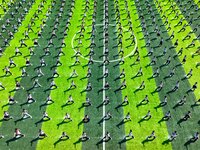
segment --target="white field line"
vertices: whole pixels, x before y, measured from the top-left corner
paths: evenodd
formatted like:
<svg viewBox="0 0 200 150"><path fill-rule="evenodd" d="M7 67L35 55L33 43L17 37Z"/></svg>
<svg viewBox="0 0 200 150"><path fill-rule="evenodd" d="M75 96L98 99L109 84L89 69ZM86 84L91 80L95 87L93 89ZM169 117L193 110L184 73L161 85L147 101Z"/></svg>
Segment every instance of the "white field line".
<svg viewBox="0 0 200 150"><path fill-rule="evenodd" d="M137 43L138 45L137 40L135 35L135 46L131 52L127 55L123 57L125 59L132 55L135 51L137 47ZM73 36L73 37L71 41L72 48L76 54L76 52L77 52L74 47L74 40L76 36L79 31ZM115 62L122 60L119 58L117 59L109 60L109 62L112 62L110 63ZM99 63L103 63L103 61L101 60L95 60L93 59L94 62ZM79 56L87 60L89 60L89 58L85 57L82 55ZM104 26L104 24L97 24L94 26ZM114 24L109 24L109 26L117 26ZM127 31L129 30L123 27L122 28L126 31ZM88 28L87 26L86 28Z"/></svg>

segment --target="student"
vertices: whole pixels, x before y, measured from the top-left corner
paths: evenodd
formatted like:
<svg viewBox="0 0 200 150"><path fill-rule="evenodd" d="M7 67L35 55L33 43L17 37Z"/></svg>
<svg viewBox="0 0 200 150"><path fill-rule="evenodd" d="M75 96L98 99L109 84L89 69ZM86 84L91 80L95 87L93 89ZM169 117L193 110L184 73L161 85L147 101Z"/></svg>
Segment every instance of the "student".
<svg viewBox="0 0 200 150"><path fill-rule="evenodd" d="M184 121L185 119L185 121L189 119L190 117L191 119L191 113L192 112L188 111L183 118Z"/></svg>
<svg viewBox="0 0 200 150"><path fill-rule="evenodd" d="M154 78L158 76L159 76L159 69L158 66L152 76Z"/></svg>
<svg viewBox="0 0 200 150"><path fill-rule="evenodd" d="M76 86L74 80L71 81L70 89L75 88L76 88Z"/></svg>
<svg viewBox="0 0 200 150"><path fill-rule="evenodd" d="M196 105L200 104L200 97L196 102L195 100L195 105Z"/></svg>
<svg viewBox="0 0 200 150"><path fill-rule="evenodd" d="M0 88L4 89L5 91L5 88L0 81Z"/></svg>
<svg viewBox="0 0 200 150"><path fill-rule="evenodd" d="M73 69L73 71L70 76L71 77L77 77L78 75L75 69Z"/></svg>
<svg viewBox="0 0 200 150"><path fill-rule="evenodd" d="M139 89L144 89L145 87L145 82L143 80L141 84L138 88Z"/></svg>
<svg viewBox="0 0 200 150"><path fill-rule="evenodd" d="M108 120L112 118L112 116L110 112L107 112L103 118L104 120Z"/></svg>
<svg viewBox="0 0 200 150"><path fill-rule="evenodd" d="M177 136L178 136L177 131L173 131L175 132L172 132L172 134L169 139L171 141L175 140Z"/></svg>
<svg viewBox="0 0 200 150"><path fill-rule="evenodd" d="M86 89L86 91L91 91L92 90L92 86L90 82L88 82Z"/></svg>
<svg viewBox="0 0 200 150"><path fill-rule="evenodd" d="M194 69L190 69L190 70L184 77L184 78L189 79L191 76L192 78L193 70Z"/></svg>
<svg viewBox="0 0 200 150"><path fill-rule="evenodd" d="M4 138L4 136L0 134L0 139Z"/></svg>
<svg viewBox="0 0 200 150"><path fill-rule="evenodd" d="M7 121L14 118L11 116L10 115L7 111L4 111L3 118L3 120Z"/></svg>
<svg viewBox="0 0 200 150"><path fill-rule="evenodd" d="M178 90L179 88L179 81L177 81L176 84L172 90L174 92Z"/></svg>
<svg viewBox="0 0 200 150"><path fill-rule="evenodd" d="M107 96L105 96L105 98L103 102L104 105L106 105L110 103L110 98Z"/></svg>
<svg viewBox="0 0 200 150"><path fill-rule="evenodd" d="M168 105L167 104L167 100L168 100L167 96L164 96L164 100L159 104L162 106Z"/></svg>
<svg viewBox="0 0 200 150"><path fill-rule="evenodd" d="M70 118L70 114L66 113L64 117L63 121L69 121L67 120L72 121L71 116Z"/></svg>
<svg viewBox="0 0 200 150"><path fill-rule="evenodd" d="M54 80L52 80L52 82L50 84L50 89L58 88L57 87L57 85L56 85Z"/></svg>
<svg viewBox="0 0 200 150"><path fill-rule="evenodd" d="M18 56L18 54L21 55L22 55L22 54L17 46L15 49L15 56Z"/></svg>
<svg viewBox="0 0 200 150"><path fill-rule="evenodd" d="M46 66L46 64L43 58L40 58L40 66L42 67Z"/></svg>
<svg viewBox="0 0 200 150"><path fill-rule="evenodd" d="M54 102L51 97L52 96L48 95L46 100L45 104L50 104L54 103Z"/></svg>
<svg viewBox="0 0 200 150"><path fill-rule="evenodd" d="M151 134L152 135L150 135L146 138L147 140L154 139L156 138L154 129Z"/></svg>
<svg viewBox="0 0 200 150"><path fill-rule="evenodd" d="M195 141L194 142L198 140L199 138L199 132L195 132L193 138L192 136L191 141Z"/></svg>
<svg viewBox="0 0 200 150"><path fill-rule="evenodd" d="M88 68L86 77L89 78L92 76L92 72L90 68Z"/></svg>
<svg viewBox="0 0 200 150"><path fill-rule="evenodd" d="M148 104L149 102L148 95L145 95L145 98L139 103L141 104L145 103Z"/></svg>
<svg viewBox="0 0 200 150"><path fill-rule="evenodd" d="M148 110L147 114L142 118L145 119L150 119L152 117L151 114L150 110Z"/></svg>
<svg viewBox="0 0 200 150"><path fill-rule="evenodd" d="M38 80L39 79L35 79L33 83L33 88L37 88L42 86L40 84Z"/></svg>
<svg viewBox="0 0 200 150"><path fill-rule="evenodd" d="M127 94L124 98L123 103L122 101L122 105L128 105L129 103Z"/></svg>
<svg viewBox="0 0 200 150"><path fill-rule="evenodd" d="M22 68L22 77L28 76L28 75L25 68Z"/></svg>
<svg viewBox="0 0 200 150"><path fill-rule="evenodd" d="M82 118L82 122L87 123L91 120L90 119L88 115L85 115L83 119Z"/></svg>
<svg viewBox="0 0 200 150"><path fill-rule="evenodd" d="M13 98L15 97L13 97L10 95L9 94L8 103L11 105L17 103L19 103Z"/></svg>
<svg viewBox="0 0 200 150"><path fill-rule="evenodd" d="M46 133L42 130L40 128L39 130L38 137L39 139L43 139L43 138L47 137Z"/></svg>
<svg viewBox="0 0 200 150"><path fill-rule="evenodd" d="M50 120L52 119L48 116L48 113L44 111L43 114L43 115L42 119L45 120L47 119Z"/></svg>
<svg viewBox="0 0 200 150"><path fill-rule="evenodd" d="M31 64L29 59L27 57L26 59L26 67L31 66L33 65Z"/></svg>
<svg viewBox="0 0 200 150"><path fill-rule="evenodd" d="M24 89L21 85L19 81L16 81L15 86L16 84L16 90L20 90L21 88Z"/></svg>
<svg viewBox="0 0 200 150"><path fill-rule="evenodd" d="M37 71L37 76L39 77L44 76L43 72L42 72L41 68L38 68Z"/></svg>
<svg viewBox="0 0 200 150"><path fill-rule="evenodd" d="M83 132L80 138L81 141L85 141L90 139L89 135L88 137L86 133L87 132Z"/></svg>
<svg viewBox="0 0 200 150"><path fill-rule="evenodd" d="M130 112L128 112L124 119L124 121L131 121L131 119Z"/></svg>
<svg viewBox="0 0 200 150"><path fill-rule="evenodd" d="M130 130L128 135L124 137L125 140L129 138L134 139L134 134L133 136L132 130Z"/></svg>
<svg viewBox="0 0 200 150"><path fill-rule="evenodd" d="M34 99L33 98L31 94L32 93L28 93L27 100L28 105L29 104L37 101Z"/></svg>
<svg viewBox="0 0 200 150"><path fill-rule="evenodd" d="M25 134L22 134L19 128L15 128L14 137L15 138L25 137Z"/></svg>
<svg viewBox="0 0 200 150"><path fill-rule="evenodd" d="M171 118L171 114L169 110L167 113L166 111L165 117L164 115L163 120L169 120Z"/></svg>
<svg viewBox="0 0 200 150"><path fill-rule="evenodd" d="M142 68L141 66L135 76L138 77L138 76L142 76L143 74Z"/></svg>
<svg viewBox="0 0 200 150"><path fill-rule="evenodd" d="M184 96L181 100L177 102L177 106L178 105L180 106L186 103L186 96Z"/></svg>
<svg viewBox="0 0 200 150"><path fill-rule="evenodd" d="M157 88L154 90L158 92L162 90L164 83L165 82L161 81Z"/></svg>
<svg viewBox="0 0 200 150"><path fill-rule="evenodd" d="M10 58L9 61L9 67L16 67L16 65L13 60L13 59Z"/></svg>
<svg viewBox="0 0 200 150"><path fill-rule="evenodd" d="M82 106L91 106L92 104L90 98L86 97L86 101L82 103Z"/></svg>
<svg viewBox="0 0 200 150"><path fill-rule="evenodd" d="M107 132L106 133L102 140L106 142L112 139L110 134L111 133Z"/></svg>
<svg viewBox="0 0 200 150"><path fill-rule="evenodd" d="M59 139L62 140L69 139L69 137L66 132L62 132L62 134Z"/></svg>
<svg viewBox="0 0 200 150"><path fill-rule="evenodd" d="M22 111L22 119L31 118L33 117L28 113L28 110L24 109Z"/></svg>
<svg viewBox="0 0 200 150"><path fill-rule="evenodd" d="M10 71L9 67L5 66L3 70L4 72L5 70L5 75L7 76L8 75L12 75L11 71Z"/></svg>

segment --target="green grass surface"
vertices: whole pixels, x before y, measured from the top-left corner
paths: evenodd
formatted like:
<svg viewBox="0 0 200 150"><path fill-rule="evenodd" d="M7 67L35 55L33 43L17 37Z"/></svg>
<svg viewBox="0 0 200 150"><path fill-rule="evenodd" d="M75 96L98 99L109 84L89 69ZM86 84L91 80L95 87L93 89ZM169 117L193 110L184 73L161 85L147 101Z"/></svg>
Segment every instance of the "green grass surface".
<svg viewBox="0 0 200 150"><path fill-rule="evenodd" d="M27 31L27 27L31 18L35 12L40 2L39 0L37 3L35 3L30 11L30 12L22 23L22 25L19 29L19 30L14 36L10 43L10 46L5 49L4 54L1 58L0 56L0 61L3 63L0 63L0 72L1 74L0 81L6 88L6 90L0 91L2 94L0 95L2 95L0 99L0 107L3 107L3 109L0 109L0 114L1 118L3 115L3 111L8 109L8 106L10 105L6 105L8 101L9 92L13 90L15 87L15 80L19 81L22 79L18 77L22 76L21 75L21 66L22 68L25 64L26 59L23 57L29 58L29 52L28 47L25 47L19 48L21 53L24 55L20 56L14 57L15 53L15 47L20 47L20 42L18 42L22 39L24 39L24 35L23 34L26 29ZM29 33L29 35L31 38L27 40L25 40L25 43L30 46L33 46L33 40L35 37L36 39L38 35L36 33L40 30L39 25L42 23L43 15L46 14L47 8L48 10L48 5L45 5L47 6L43 9L43 13L40 14L35 26L34 25L33 30L34 32ZM13 74L14 75L10 76L4 77L4 73L5 74L2 69L6 66L9 66L9 58L12 57L17 66L14 68L12 68L10 69ZM10 94L12 95L14 95L15 91L14 91Z"/></svg>
<svg viewBox="0 0 200 150"><path fill-rule="evenodd" d="M28 13L33 14L32 13L33 9L31 12L30 9L31 7L32 9L32 5L37 1L34 1L28 0L23 3L22 2L23 7L18 7L19 3L19 1L14 4L11 8L4 16L0 21L0 25L5 25L5 30L7 31L3 31L1 27L0 30L1 34L4 38L0 38L0 43L2 43L2 46L1 45L2 50L5 50L7 47L7 45L3 44L4 43L4 39L5 37L10 43L11 39L9 36L9 32L11 32L14 34L16 33L13 33L17 31L15 31L13 26L15 25L17 28L17 29L23 24L17 24L19 18L20 19L22 23L26 16L27 17L26 15L30 16ZM27 15L26 13L25 15L24 8L26 8L28 12ZM10 24L7 25L6 22L9 18ZM14 12L13 18L11 18L11 12ZM18 12L15 11L15 8L19 8L17 10Z"/></svg>
<svg viewBox="0 0 200 150"><path fill-rule="evenodd" d="M75 59L71 58L74 54L71 43L74 36L80 29L80 18L83 17L84 8L84 4L82 0L76 2L75 5L74 13L70 21L71 22L70 29L66 38L65 37L65 42L67 46L63 48L64 56L61 56L60 60L62 64L57 70L60 75L58 79L56 77L55 82L59 88L51 92L51 96L55 103L47 107L47 111L54 121L48 122L41 127L49 137L45 139L38 142L37 148L38 150L45 149L81 149L82 145L81 143L76 145L72 144L75 143L81 135L83 130L83 125L78 128L78 124L84 116L84 109L78 109L82 104L85 100L85 93L82 97L80 93L86 86L86 80L79 80L86 75L86 70L82 68L82 65L86 63L87 61L80 57L81 65L75 66L71 68L69 67L74 63ZM69 113L73 121L68 123L61 124L57 126L60 122L61 123L66 113ZM64 131L69 135L70 139L66 141L59 141L60 135ZM65 92L70 86L73 79L78 88ZM69 97L71 94L75 103L71 105L65 105ZM74 78L70 78L71 72L75 69L79 77ZM90 41L84 41L81 50L82 52L86 48ZM85 34L91 30L88 27L84 34L86 39L90 36ZM90 25L90 16L86 20L86 26ZM56 109L59 113L55 113ZM76 46L76 41L74 41L74 42ZM89 15L89 12L86 14Z"/></svg>
<svg viewBox="0 0 200 150"><path fill-rule="evenodd" d="M200 33L200 30L198 29L199 21L198 21L199 19L197 18L199 14L200 14L200 10L198 10L200 9L196 10L197 7L198 9L200 5L196 5L193 0L191 1L180 1L179 4L177 0L173 1L176 2L177 5L181 11L182 15L184 16L188 23L189 23L192 18L193 20L190 25L193 30L196 28L197 28L197 31L195 33L197 37ZM197 13L198 15L196 15Z"/></svg>
<svg viewBox="0 0 200 150"><path fill-rule="evenodd" d="M182 29L183 25L189 23L185 20L184 20L182 25L180 26L171 26L171 30L168 32L170 36L174 31L174 39L172 39L173 45L176 41L176 39L179 39L179 44L177 48L176 49L177 53L182 47L183 49L183 53L179 58L181 61L186 54L187 58L187 61L183 66L184 69L187 74L190 70L191 69L193 69L193 74L191 78L189 78L190 85L193 85L196 81L200 73L200 71L197 67L196 69L196 65L199 61L200 56L196 55L198 56L192 55L196 52L197 48L195 48L200 46L200 44L199 40L197 40L193 43L195 43L195 47L187 48L192 42L196 37L197 36L193 33L189 35L192 37L188 40L184 40L183 42L184 37L188 35L188 33L192 31L191 27L189 26L186 27L186 31L182 32L178 32ZM175 17L175 13L173 13L169 15L168 14L169 24L176 24L178 23L180 19L174 20L172 19ZM165 6L166 3L160 3L163 9L163 13L168 13L172 10L168 10L168 7L170 6ZM198 90L197 89L194 93L196 98L198 99L200 96L200 91ZM179 9L175 3L176 8L176 12L180 13L179 18L184 18ZM180 77L184 78L184 74ZM163 22L165 21L164 19ZM167 29L167 26L166 27ZM180 37L182 38L179 38Z"/></svg>
<svg viewBox="0 0 200 150"><path fill-rule="evenodd" d="M198 117L197 112L193 110L192 113L192 117L190 121L184 122L178 125L177 124L184 115L188 110L191 110L191 105L192 105L195 98L194 94L190 92L190 94L185 96L187 96L187 104L186 104L175 109L172 109L175 105L186 93L185 93L190 87L188 80L181 81L181 77L185 74L184 70L182 66L177 66L177 64L180 64L180 60L176 58L177 59L172 59L171 63L167 66L163 67L160 71L160 76L156 78L156 79L158 85L164 79L162 78L169 74L169 70L173 70L171 69L176 66L176 76L173 77L165 80L163 89L159 92L160 97L161 101L165 95L167 95L169 99L168 104L167 106L163 107L164 113L171 109L171 113L173 117L171 120L167 121L168 129L168 130L170 134L175 130L179 133L179 137L175 140L177 141L172 142L173 146L173 148L178 149L184 149L184 143L187 142L188 138L197 130L198 130L198 123L197 125ZM157 59L157 63L154 67L154 69L159 66L163 64L169 55L172 56L176 54L175 49L171 48L168 52L167 56ZM164 46L165 46L169 49L172 45L172 41L169 41L164 43L163 47L156 48L155 55L160 55L163 51ZM154 11L157 18L157 20L156 18L157 24L162 24L162 19L161 19L159 14L155 8L153 1L150 1L150 3L155 11ZM180 87L178 91L170 93L171 94L165 94L169 91L175 86L175 84L179 79L180 81ZM162 31L161 35L166 39L170 37L166 31L166 28L162 26L162 27L158 26L158 30ZM151 42L154 46L158 45L159 41L155 40L155 41ZM191 149L196 148L195 144L191 145ZM147 28L151 33L152 28L153 27L149 27ZM150 37L151 39L155 37L152 33ZM146 17L145 15L145 20L148 19L148 14ZM193 126L193 129L190 128L190 126Z"/></svg>
<svg viewBox="0 0 200 150"><path fill-rule="evenodd" d="M54 58L57 54L58 53L56 49L59 45L60 47L63 36L63 28L59 28L58 32L61 39L54 39L54 43L57 44L56 47L50 47L51 54L48 59L48 57L44 58L46 62L48 65L44 68L42 68L42 70L45 75L40 78L39 81L42 87L38 88L31 89L31 88L33 84L33 78L34 80L36 74L34 69L40 65L38 62L39 62L39 58L43 55L43 48L47 46L48 40L51 31L53 26L51 26L53 21L54 21L55 17L54 12L55 14L60 6L60 5L59 1L58 3L54 8L52 15L49 17L53 20L47 20L47 25L44 30L43 34L42 34L44 38L41 38L39 41L40 47L36 47L35 55L31 57L31 60L32 66L31 66L27 68L27 72L29 75L21 80L21 84L26 90L25 90L21 90L16 92L15 97L19 104L15 105L12 107L10 107L8 111L10 112L14 119L7 122L3 122L2 126L1 133L5 135L4 142L1 143L1 148L6 149L8 144L11 149L15 148L16 149L21 149L20 145L23 145L23 148L28 149L33 148L31 149L35 149L37 141L35 138L37 136L38 130L41 126L42 121L39 120L42 118L42 114L46 107L42 107L40 111L40 105L42 105L46 99L47 96L49 92L49 90L45 92L43 91L48 89L50 85L50 81L47 81L47 78L51 77L53 70L54 69L50 70L51 67L55 65L56 61L56 60L51 58ZM21 130L26 136L25 138L17 140L12 138L14 130L14 128L20 128ZM20 119L20 114L22 110L22 108L24 108L28 109L29 113L34 116L33 119L21 120ZM35 103L28 105L26 103L27 92L26 89L27 91L31 93L34 99L36 99L37 103ZM61 26L65 24L64 20L60 21ZM65 17L68 11L65 11ZM8 133L4 133L7 131L12 131ZM19 121L17 123L13 122L15 121ZM64 8L68 9L69 7ZM3 130L2 129L6 129L6 130Z"/></svg>
<svg viewBox="0 0 200 150"><path fill-rule="evenodd" d="M15 149L60 150L64 149L77 150L103 149L103 143L106 150L120 149L171 150L195 150L200 148L199 142L188 144L188 141L195 132L199 131L200 120L199 119L199 109L198 105L194 105L194 101L200 98L199 83L199 79L200 69L195 67L199 60L199 55L192 56L200 45L199 40L195 40L195 47L187 48L199 34L199 28L195 33L191 33L198 24L198 19L194 20L191 25L187 26L185 32L178 32L184 25L189 23L190 19L198 17L199 11L194 10L200 3L196 0L187 3L187 1L180 1L181 4L176 1L152 0L128 1L119 0L120 20L123 30L123 46L125 61L124 65L118 65L118 61L111 62L121 57L117 55L121 47L116 46L119 40L119 31L116 16L117 0L108 1L108 8L109 22L108 29L109 39L108 43L110 64L106 65L109 71L109 76L104 80L109 82L110 89L105 91L105 95L110 97L110 104L103 106L102 103L104 99L103 92L98 92L103 86L103 70L102 63L103 57L99 58L104 52L104 0L97 0L96 11L94 9L94 0L89 1L88 7L86 5L87 1L81 0L76 0L71 19L68 14L70 10L72 0L66 1L62 15L58 21L56 35L58 36L52 39L55 45L50 47L51 55L44 56L44 50L47 46L53 30L62 1L50 0L45 3L39 18L34 20L35 24L32 26L33 32L29 32L30 39L26 39L25 42L28 46L19 49L24 55L15 57L15 47L20 47L20 40L25 38L24 34L43 0L36 0L29 5L30 0L27 0L23 5L28 11L13 38L9 40L10 46L4 46L3 38L0 39L0 45L3 49L3 54L0 58L0 80L7 90L0 90L0 116L2 119L3 111L7 110L15 118L8 121L0 120L0 133L6 137L0 140L0 149ZM111 133L112 140L104 143L100 142L104 133L103 122L99 123L102 120L104 107L106 112L110 112L113 118L104 122L105 124L105 130ZM90 50L92 24L95 20L96 29L94 41L96 45L94 48L95 55L93 56L94 64L88 65L88 54ZM129 26L127 17L128 13L125 8L127 5L130 12L131 20L136 41L136 45L131 45L131 40L127 40L131 34L128 30ZM38 39L39 45L34 47L34 51L36 55L30 56L28 48L32 46L34 39L38 38L38 32L41 30L40 25L46 19L45 25L42 31L42 37ZM5 77L2 70L9 62L10 57L12 56L17 66L11 69L13 75ZM39 66L41 57L43 57L48 66L42 68L44 76L38 77L35 69ZM14 8L18 4L19 0L15 0L13 6L1 17L0 26L10 17L10 13ZM25 68L29 76L21 78L21 69L25 64L26 57L30 60L33 65ZM26 135L24 138L13 139L14 128L20 128L22 133ZM26 108L33 118L20 120L22 108ZM146 56L151 47L154 49L153 55L157 56L156 65L148 66L154 56ZM80 64L74 66L75 58L75 52L79 47L82 54L79 58ZM9 93L19 102L13 106L7 105ZM134 63L138 56L128 57L126 56L134 52L137 45L139 52L140 62ZM27 94L29 91L37 102L31 104L26 104ZM81 143L79 139L84 130L91 139ZM168 138L175 129L178 133L177 139L170 143ZM173 118L167 121L161 121L162 118L169 109ZM39 129L41 129L49 136L41 140L37 138ZM192 113L191 118L187 121L181 121L181 119L189 109ZM133 131L134 139L125 141L123 139L129 132L131 128ZM197 80L198 84L198 89L193 92L185 93ZM187 99L185 104L181 106L175 107L176 103L185 95ZM23 8L19 8L19 13L15 14L14 18L11 22L12 25L17 23L17 19L23 11ZM130 104L116 109L122 102L127 94ZM35 78L38 78L42 87L31 89ZM132 121L120 124L128 112L130 112ZM152 141L145 140L147 136L151 134L154 129L157 137ZM81 38L82 44L78 41L82 24L85 26L84 37ZM168 93L175 85L178 80L180 81L179 91ZM81 103L85 102L86 97L90 98L92 105L88 107L83 107ZM19 81L24 88L15 92L15 80ZM58 140L64 130L69 136L69 140ZM193 69L193 77L183 80L184 75L188 73L191 68ZM116 92L113 91L120 87L125 78L127 88ZM51 119L47 121L41 120L44 111L46 110ZM69 122L62 122L66 113L69 113L73 121ZM7 26L7 30L1 34L8 39L8 31L15 31L11 26ZM157 92L153 92L162 80L164 84L162 91ZM54 100L54 104L48 105L44 104L48 95ZM164 96L168 96L168 104L163 107L159 106L160 102L164 100ZM66 46L62 48L65 55L57 56L63 40ZM150 102L148 104L138 105L144 98L147 94ZM142 119L146 114L150 109L152 117L149 121ZM93 88L91 92L84 91L88 82L91 82ZM173 77L164 79L175 66L175 74ZM158 66L160 69L160 76L153 78L152 76ZM85 114L91 118L89 123L81 123ZM122 70L125 69L126 76L120 79L116 79ZM173 58L182 46L183 48L183 54L179 57ZM53 79L58 87L55 89L49 89L51 82ZM75 103L67 105L66 102L69 98L71 94ZM172 56L170 64L166 66L162 66L166 61L168 56ZM91 78L86 77L88 67L91 68L92 74ZM51 78L55 68L59 74L59 77ZM141 90L137 90L143 80L145 83L145 88ZM144 71L142 76L135 76L140 68ZM77 87L74 89L69 89L73 79ZM188 61L184 64L180 64L185 54ZM77 77L70 77L75 68L78 75ZM69 19L70 23L69 30L65 30L66 23ZM192 35L189 40L181 41L188 34ZM63 65L55 66L57 57ZM160 37L154 32L156 25L160 33ZM174 49L173 47L177 38L180 44ZM153 15L148 14L150 10L146 4L152 7ZM165 47L168 49L166 55L161 55ZM183 24L179 26L175 25L183 18ZM168 17L168 24L162 25L166 20L164 14ZM175 37L171 40L167 40L173 32ZM154 15L156 19L155 25L151 25ZM162 36L164 41L162 46L158 46L160 42ZM177 12L179 15L179 19L173 19ZM47 11L51 14L47 19L46 15ZM176 10L172 13L171 5ZM172 30L167 30L170 23ZM150 40L150 46L146 45L148 40ZM146 24L146 30L141 26ZM158 9L162 6L162 12ZM184 8L188 9L184 14ZM51 5L55 1L55 6ZM96 18L94 18L94 13L96 13ZM192 4L196 7L191 8ZM139 17L143 14L143 18Z"/></svg>
<svg viewBox="0 0 200 150"><path fill-rule="evenodd" d="M109 81L109 82L111 89L105 92L106 95L110 97L111 103L107 106L105 108L105 112L109 112L112 114L113 118L108 121L105 121L105 129L111 133L112 139L112 140L107 143L105 148L108 149L113 149L114 147L119 150L120 146L119 144L118 144L123 138L125 134L125 124L119 125L120 123L124 118L124 114L123 109L120 109L116 110L115 107L119 105L121 103L122 99L122 93L121 91L113 92L121 86L120 80L115 80L117 81L113 80L116 79L120 73L120 65L118 65L118 62L111 62L110 64L105 67L108 68L110 75L104 80ZM108 29L109 35L109 39L108 43L109 43L108 49L110 50L109 54L109 58L110 60L114 60L119 59L119 57L115 57L118 53L119 48L115 46L118 44L117 32L116 21L113 17L115 15L114 11L115 13L114 1L110 1L108 2L109 14L109 24L114 24L114 26L109 26ZM124 143L121 147L122 149L126 149L126 145Z"/></svg>
<svg viewBox="0 0 200 150"><path fill-rule="evenodd" d="M8 4L13 5L15 2L15 0L13 0L11 3L10 0L3 0L5 1L1 0L0 3L0 7L1 5L0 10L0 15L2 19L6 12L7 13L9 9L9 8Z"/></svg>
<svg viewBox="0 0 200 150"><path fill-rule="evenodd" d="M88 92L86 96L92 101L92 107L89 107L85 108L85 114L87 114L90 118L91 119L89 123L85 124L83 129L88 135L91 139L90 140L83 143L83 145L82 149L87 150L89 146L92 149L97 149L96 145L99 140L100 142L102 135L103 137L103 127L98 125L98 123L101 119L102 118L103 110L101 106L98 110L96 107L100 105L102 102L103 97L102 92L98 94L98 90L99 90L103 87L103 83L100 79L99 83L96 79L103 75L103 68L101 67L97 67L101 64L99 63L95 63L87 66L91 68L92 75L88 80L89 83L90 81L93 88L92 91ZM99 0L97 0L96 20L96 25L99 24L96 28L95 37L95 41L96 47L94 47L94 50L95 54L93 57L94 60L103 60L98 58L103 54L103 40L99 40L104 37L103 36L103 25L102 27L103 21L103 12L104 8L103 5L103 1ZM99 145L99 148L102 149L102 145Z"/></svg>
<svg viewBox="0 0 200 150"><path fill-rule="evenodd" d="M135 36L137 40L137 46L139 50L140 62L132 66L129 66L134 63L137 57L137 56L130 58L125 59L125 64L120 68L124 68L126 73L128 72L125 79L129 88L126 89L122 92L123 96L127 95L129 99L130 103L129 105L124 107L124 114L131 113L132 119L131 123L125 125L126 131L126 135L128 134L130 129L132 128L135 139L126 142L127 149L131 149L134 147L138 149L171 149L171 144L162 146L162 143L168 136L167 128L165 123L158 124L157 122L162 118L163 114L162 110L156 110L153 108L160 103L159 95L156 92L153 96L151 93L156 87L156 83L154 79L149 79L153 73L151 66L147 68L144 67L150 63L150 59L147 57L145 57L147 53L147 49L144 47L145 43L142 32L141 33L142 28L137 26L141 25L139 20L135 21L138 17L137 13L135 10L136 8L134 4L129 1L128 4L131 15L131 20L133 24L133 29ZM122 13L121 20L122 24L125 28L129 20L125 20L127 13L122 9L125 7L125 3L121 1L120 5L121 15ZM154 129L158 138L152 142L148 142L143 145L142 143L145 139L152 131ZM137 108L136 105L138 105L140 101L144 99L145 95L148 95L150 102L149 104L141 106ZM148 110L152 110L151 111L152 118L148 121L141 122L140 124L138 123L146 114ZM134 93L134 92L140 85L142 81L145 81L146 88L144 90ZM141 66L143 71L143 76L134 77L137 73ZM123 36L124 42L130 35L125 32ZM124 48L129 44L125 44Z"/></svg>

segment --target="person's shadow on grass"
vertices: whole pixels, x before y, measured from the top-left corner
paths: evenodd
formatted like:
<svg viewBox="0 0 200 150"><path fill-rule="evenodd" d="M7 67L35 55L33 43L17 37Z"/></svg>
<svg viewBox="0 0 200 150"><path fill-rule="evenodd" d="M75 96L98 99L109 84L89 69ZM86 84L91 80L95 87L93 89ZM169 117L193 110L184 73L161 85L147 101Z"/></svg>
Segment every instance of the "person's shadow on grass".
<svg viewBox="0 0 200 150"><path fill-rule="evenodd" d="M129 137L131 138L124 138L120 141L118 143L121 149L121 145L124 143L126 143L126 142L131 140L135 138L133 137Z"/></svg>
<svg viewBox="0 0 200 150"><path fill-rule="evenodd" d="M14 137L6 141L7 146L9 146L10 142L14 142L22 138L23 137L25 136L21 136L19 137Z"/></svg>
<svg viewBox="0 0 200 150"><path fill-rule="evenodd" d="M120 126L132 120L126 120L124 119L116 125L119 129L120 127Z"/></svg>
<svg viewBox="0 0 200 150"><path fill-rule="evenodd" d="M145 144L145 143L153 141L155 138L156 137L154 137L150 139L146 138L146 139L142 141L143 147Z"/></svg>
<svg viewBox="0 0 200 150"><path fill-rule="evenodd" d="M56 142L54 142L53 146L54 144L54 148L56 148L56 145L60 143L61 142L67 141L69 138L63 139L59 138Z"/></svg>
<svg viewBox="0 0 200 150"><path fill-rule="evenodd" d="M64 120L62 121L61 122L57 124L57 128L58 130L61 125L70 123L72 120L69 120L67 121Z"/></svg>
<svg viewBox="0 0 200 150"><path fill-rule="evenodd" d="M151 117L147 117L149 118L144 119L146 118L141 118L138 122L141 127L141 123L145 121L147 121L151 119Z"/></svg>
<svg viewBox="0 0 200 150"><path fill-rule="evenodd" d="M51 119L42 119L44 118L41 119L35 123L36 128L38 124L49 121Z"/></svg>
<svg viewBox="0 0 200 150"><path fill-rule="evenodd" d="M168 139L164 141L163 140L162 145L166 145L170 143L171 141L172 140Z"/></svg>

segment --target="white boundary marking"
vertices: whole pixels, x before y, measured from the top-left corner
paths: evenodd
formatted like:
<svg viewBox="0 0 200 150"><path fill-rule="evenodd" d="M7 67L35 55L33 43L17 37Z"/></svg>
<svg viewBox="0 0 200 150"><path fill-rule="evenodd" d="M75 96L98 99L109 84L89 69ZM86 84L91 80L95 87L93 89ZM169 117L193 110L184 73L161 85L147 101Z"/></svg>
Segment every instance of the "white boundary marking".
<svg viewBox="0 0 200 150"><path fill-rule="evenodd" d="M103 25L103 32L104 30L103 35L103 61L105 61L105 55L104 57L105 49L105 29L104 31L105 23L105 1L107 0L104 0L104 16L103 20L104 18ZM103 139L105 136L105 120L103 120ZM105 62L103 65L103 75L104 75L106 67L105 66ZM105 115L105 105L103 105L103 118ZM103 100L101 101L104 101L105 97L105 90L103 89ZM105 79L103 76L103 88L104 88L105 83ZM103 150L105 150L105 143L103 140Z"/></svg>
<svg viewBox="0 0 200 150"><path fill-rule="evenodd" d="M135 46L131 52L127 55L123 57L125 59L130 56L134 53L137 47L137 45L138 45L136 36L134 36L135 38ZM71 41L71 44L72 48L76 54L76 52L77 52L74 47L74 40L76 36L79 31L76 33L75 33ZM121 58L117 59L109 60L111 62L116 62L121 60ZM93 62L99 63L103 63L103 61L99 60L94 60L93 58ZM87 60L89 60L89 58L85 57L82 55L79 56ZM94 26L105 26L102 24L97 24ZM109 24L109 26L115 26L115 24ZM126 31L127 31L129 30L123 27L122 28ZM86 28L88 28L87 26Z"/></svg>

